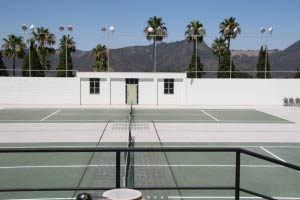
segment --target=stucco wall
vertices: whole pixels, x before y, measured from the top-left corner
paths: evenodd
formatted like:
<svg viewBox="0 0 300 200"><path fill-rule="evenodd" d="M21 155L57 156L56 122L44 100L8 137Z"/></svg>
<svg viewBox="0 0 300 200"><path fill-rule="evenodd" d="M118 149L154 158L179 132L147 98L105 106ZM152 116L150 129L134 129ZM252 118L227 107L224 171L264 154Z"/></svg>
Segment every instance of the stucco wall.
<svg viewBox="0 0 300 200"><path fill-rule="evenodd" d="M80 83L79 78L58 78L38 77L34 77L30 78L28 77L0 77L0 104L80 104Z"/></svg>

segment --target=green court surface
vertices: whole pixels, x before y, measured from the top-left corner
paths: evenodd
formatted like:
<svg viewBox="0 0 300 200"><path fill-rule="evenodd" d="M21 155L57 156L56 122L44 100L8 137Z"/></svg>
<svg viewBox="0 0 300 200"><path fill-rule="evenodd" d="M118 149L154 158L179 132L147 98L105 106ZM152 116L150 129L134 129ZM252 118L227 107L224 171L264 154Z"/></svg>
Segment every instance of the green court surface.
<svg viewBox="0 0 300 200"><path fill-rule="evenodd" d="M168 123L293 123L287 120L253 109L134 109L134 115L133 120L136 122L145 122ZM0 110L0 123L95 123L111 121L111 122L120 121L128 121L130 109L52 109L4 109Z"/></svg>
<svg viewBox="0 0 300 200"><path fill-rule="evenodd" d="M0 153L0 188L19 187L74 187L78 186L85 187L115 186L115 153L93 153L9 153ZM164 153L142 152L134 154L134 186L141 186L233 186L235 181L235 154L222 152L206 153ZM300 173L247 155L241 155L241 187L271 196L283 199L300 199ZM300 166L300 144L268 143L189 143L189 146L206 147L240 147L271 157L295 164ZM176 191L143 191L145 199L233 199L234 191ZM74 192L7 192L1 194L1 199L70 199ZM1 144L1 147L46 147L68 147L95 146L97 143L36 143L28 144ZM136 143L136 146L187 146L186 143ZM120 143L101 143L101 146L123 146L127 144ZM121 175L124 176L125 167L123 154L121 158L122 162ZM91 191L94 196L101 196L101 192ZM251 197L246 194L241 194L242 197Z"/></svg>

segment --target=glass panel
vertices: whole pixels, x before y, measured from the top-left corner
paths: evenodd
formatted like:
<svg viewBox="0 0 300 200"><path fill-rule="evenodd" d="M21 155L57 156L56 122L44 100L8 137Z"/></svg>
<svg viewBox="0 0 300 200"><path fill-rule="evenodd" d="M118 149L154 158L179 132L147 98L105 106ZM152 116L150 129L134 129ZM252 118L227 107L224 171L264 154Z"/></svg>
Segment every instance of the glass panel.
<svg viewBox="0 0 300 200"><path fill-rule="evenodd" d="M95 88L95 94L99 94L100 93L100 89L99 88Z"/></svg>
<svg viewBox="0 0 300 200"><path fill-rule="evenodd" d="M90 94L94 94L94 88L91 87L90 90Z"/></svg>

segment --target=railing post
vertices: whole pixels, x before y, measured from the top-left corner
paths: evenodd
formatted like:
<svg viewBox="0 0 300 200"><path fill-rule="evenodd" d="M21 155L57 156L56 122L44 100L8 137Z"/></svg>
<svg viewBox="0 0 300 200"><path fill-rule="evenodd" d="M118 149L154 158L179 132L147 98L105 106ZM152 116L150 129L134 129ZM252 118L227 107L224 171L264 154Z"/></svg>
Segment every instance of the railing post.
<svg viewBox="0 0 300 200"><path fill-rule="evenodd" d="M120 182L121 178L120 171L121 167L120 158L120 151L116 151L116 188L120 188Z"/></svg>
<svg viewBox="0 0 300 200"><path fill-rule="evenodd" d="M237 150L236 153L236 164L235 179L235 200L240 200L240 154L241 154L240 150Z"/></svg>

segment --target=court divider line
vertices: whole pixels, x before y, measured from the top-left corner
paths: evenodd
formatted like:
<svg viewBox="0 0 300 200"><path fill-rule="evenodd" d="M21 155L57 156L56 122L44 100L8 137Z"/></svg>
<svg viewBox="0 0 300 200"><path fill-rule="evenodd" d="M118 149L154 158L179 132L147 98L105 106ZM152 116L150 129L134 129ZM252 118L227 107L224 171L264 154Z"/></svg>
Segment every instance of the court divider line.
<svg viewBox="0 0 300 200"><path fill-rule="evenodd" d="M207 112L203 110L200 111L205 114L216 121L219 122L220 120Z"/></svg>
<svg viewBox="0 0 300 200"><path fill-rule="evenodd" d="M58 113L62 110L60 109L58 109L58 110L47 116L41 119L40 121L44 121L49 118Z"/></svg>
<svg viewBox="0 0 300 200"><path fill-rule="evenodd" d="M274 157L283 162L287 162L281 158L273 153L262 146L260 148Z"/></svg>

